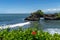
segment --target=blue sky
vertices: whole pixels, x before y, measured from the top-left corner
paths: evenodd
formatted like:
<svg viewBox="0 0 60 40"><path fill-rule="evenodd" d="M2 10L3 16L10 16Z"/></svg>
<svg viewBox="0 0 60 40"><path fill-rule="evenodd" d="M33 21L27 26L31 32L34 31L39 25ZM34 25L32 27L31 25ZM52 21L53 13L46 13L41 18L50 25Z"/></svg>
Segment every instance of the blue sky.
<svg viewBox="0 0 60 40"><path fill-rule="evenodd" d="M44 11L44 12L49 11L60 11L60 0L0 0L0 13L30 13L40 9Z"/></svg>

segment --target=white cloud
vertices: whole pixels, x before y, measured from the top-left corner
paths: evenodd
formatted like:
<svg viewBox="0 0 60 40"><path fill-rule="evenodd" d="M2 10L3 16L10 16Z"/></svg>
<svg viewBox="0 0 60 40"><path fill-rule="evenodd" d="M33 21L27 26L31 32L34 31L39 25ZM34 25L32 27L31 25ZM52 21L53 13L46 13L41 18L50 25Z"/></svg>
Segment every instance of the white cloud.
<svg viewBox="0 0 60 40"><path fill-rule="evenodd" d="M50 9L42 10L45 12L49 12L56 11L60 11L60 8L53 8L55 9Z"/></svg>
<svg viewBox="0 0 60 40"><path fill-rule="evenodd" d="M53 11L54 11L58 9L53 9Z"/></svg>
<svg viewBox="0 0 60 40"><path fill-rule="evenodd" d="M46 9L49 11L51 11L51 9Z"/></svg>

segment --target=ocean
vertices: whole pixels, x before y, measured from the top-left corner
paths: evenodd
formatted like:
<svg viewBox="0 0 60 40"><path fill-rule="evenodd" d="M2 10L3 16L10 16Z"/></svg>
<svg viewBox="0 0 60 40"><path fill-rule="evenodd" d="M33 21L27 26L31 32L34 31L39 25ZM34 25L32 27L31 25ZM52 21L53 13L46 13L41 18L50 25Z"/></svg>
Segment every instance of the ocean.
<svg viewBox="0 0 60 40"><path fill-rule="evenodd" d="M0 14L0 26L3 25L8 25L12 24L21 23L25 22L24 19L28 16L30 15L28 14Z"/></svg>
<svg viewBox="0 0 60 40"><path fill-rule="evenodd" d="M13 28L17 26L22 26L23 28L27 28L31 26L31 28L33 24L31 23L35 23L38 24L39 27L36 28L39 28L41 29L42 27L43 31L51 33L51 34L58 33L60 34L60 20L48 20L40 19L40 20L38 23L34 22L27 21L29 22L27 22L23 20L31 14L0 14L0 28L4 29L5 27L6 29L8 24L10 27L11 28ZM35 26L35 25L34 24L34 26Z"/></svg>

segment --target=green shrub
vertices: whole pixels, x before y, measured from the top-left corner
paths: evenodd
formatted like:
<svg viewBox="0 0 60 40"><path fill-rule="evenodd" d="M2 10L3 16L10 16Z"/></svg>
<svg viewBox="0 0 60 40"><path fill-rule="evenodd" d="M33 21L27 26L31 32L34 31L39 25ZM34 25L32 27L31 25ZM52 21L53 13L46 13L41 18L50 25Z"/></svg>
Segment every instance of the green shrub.
<svg viewBox="0 0 60 40"><path fill-rule="evenodd" d="M18 30L14 30L8 31L8 29L1 30L0 33L0 39L5 40L60 40L60 34L54 33L56 34L52 34L54 35L47 33L49 32L44 32L40 30L38 30L35 28L31 28L25 29L23 30L19 28Z"/></svg>

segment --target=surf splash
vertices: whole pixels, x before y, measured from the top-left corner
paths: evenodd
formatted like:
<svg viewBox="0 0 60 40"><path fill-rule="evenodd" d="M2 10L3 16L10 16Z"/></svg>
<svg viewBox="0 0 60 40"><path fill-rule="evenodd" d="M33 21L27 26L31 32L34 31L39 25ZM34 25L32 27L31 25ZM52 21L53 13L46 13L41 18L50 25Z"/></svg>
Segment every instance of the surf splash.
<svg viewBox="0 0 60 40"><path fill-rule="evenodd" d="M51 34L57 33L60 34L60 29L56 28L48 28L43 30L46 32L49 32Z"/></svg>
<svg viewBox="0 0 60 40"><path fill-rule="evenodd" d="M12 28L17 27L22 27L22 26L30 24L30 22L24 22L26 23L21 23L10 25L8 25L0 27L0 29Z"/></svg>

